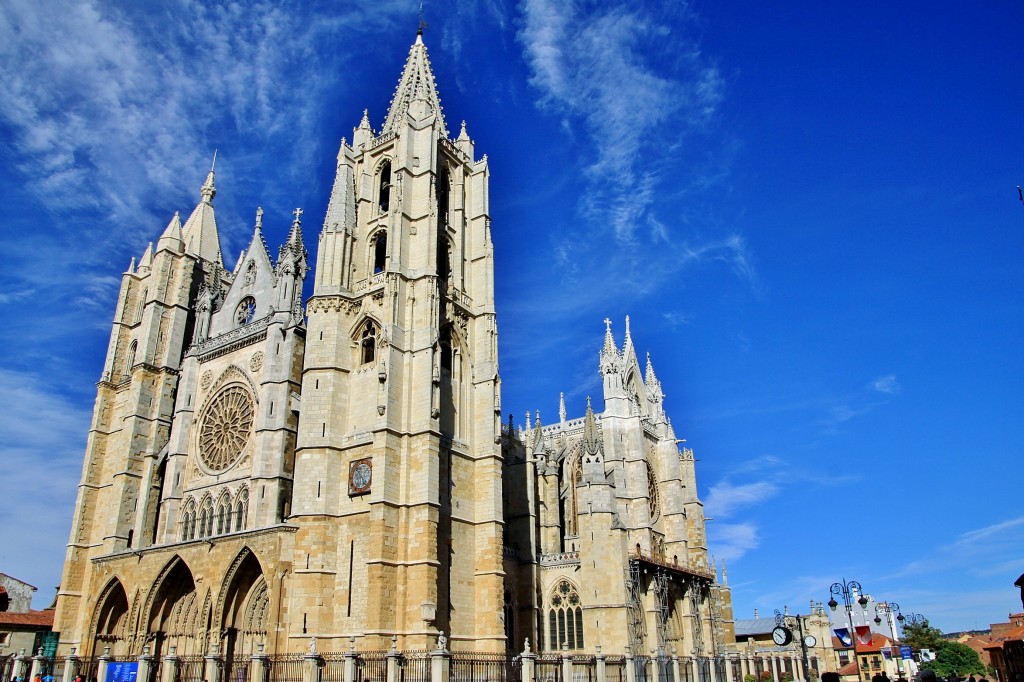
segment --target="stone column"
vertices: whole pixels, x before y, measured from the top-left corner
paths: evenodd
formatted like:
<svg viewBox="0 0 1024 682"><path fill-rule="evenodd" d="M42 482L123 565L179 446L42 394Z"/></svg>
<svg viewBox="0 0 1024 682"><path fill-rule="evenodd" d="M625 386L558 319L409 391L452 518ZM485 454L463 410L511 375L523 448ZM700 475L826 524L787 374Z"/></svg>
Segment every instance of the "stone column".
<svg viewBox="0 0 1024 682"><path fill-rule="evenodd" d="M148 682L151 678L151 672L153 668L154 658L150 652L151 649L149 644L143 646L143 651L138 658L138 663L137 682ZM175 678L169 678L173 680Z"/></svg>
<svg viewBox="0 0 1024 682"><path fill-rule="evenodd" d="M446 639L442 632L438 638L437 647L430 653L431 667L431 682L449 682L450 676L450 662L451 654L446 648ZM391 659L389 657L389 672Z"/></svg>
<svg viewBox="0 0 1024 682"><path fill-rule="evenodd" d="M303 682L318 682L319 678L318 672L320 664L322 660L316 651L316 642L315 637L310 637L308 652L303 657Z"/></svg>
<svg viewBox="0 0 1024 682"><path fill-rule="evenodd" d="M521 667L521 682L534 682L536 660L537 656L530 650L529 641L527 638L524 643L524 649L521 655L522 666Z"/></svg>
<svg viewBox="0 0 1024 682"><path fill-rule="evenodd" d="M650 678L653 682L661 682L661 676L663 660L663 650L659 649L651 650L651 656L652 670Z"/></svg>
<svg viewBox="0 0 1024 682"><path fill-rule="evenodd" d="M691 657L691 666L692 670L693 682L701 682L699 664L699 657L695 655Z"/></svg>
<svg viewBox="0 0 1024 682"><path fill-rule="evenodd" d="M219 649L219 643L215 642L211 646L210 652L204 656L204 682L221 682L221 661Z"/></svg>
<svg viewBox="0 0 1024 682"><path fill-rule="evenodd" d="M629 648L627 647L625 655L626 678L627 682L636 682L636 676L634 664L634 659Z"/></svg>
<svg viewBox="0 0 1024 682"><path fill-rule="evenodd" d="M386 678L387 682L399 682L398 669L398 660L400 655L397 649L397 634L391 637L391 646L386 654ZM443 645L439 637L439 645Z"/></svg>
<svg viewBox="0 0 1024 682"><path fill-rule="evenodd" d="M675 682L684 682L680 676L681 674L681 670L678 655L674 649L671 660L673 675Z"/></svg>
<svg viewBox="0 0 1024 682"><path fill-rule="evenodd" d="M21 649L15 660L14 672L13 674L20 679L25 680L29 669L31 659L26 653L26 649Z"/></svg>
<svg viewBox="0 0 1024 682"><path fill-rule="evenodd" d="M78 656L76 654L76 648L72 647L69 654L66 659L63 677L63 682L72 682L77 675L80 661Z"/></svg>
<svg viewBox="0 0 1024 682"><path fill-rule="evenodd" d="M779 663L778 657L776 654L772 653L770 657L772 674L774 682L780 682Z"/></svg>
<svg viewBox="0 0 1024 682"><path fill-rule="evenodd" d="M355 682L357 657L356 648L356 640L355 636L349 636L349 648L344 657L344 682Z"/></svg>
<svg viewBox="0 0 1024 682"><path fill-rule="evenodd" d="M269 657L265 652L265 643L257 643L257 652L251 656L250 682L267 682L269 675ZM170 678L163 676L163 682L171 682L175 678Z"/></svg>
<svg viewBox="0 0 1024 682"><path fill-rule="evenodd" d="M31 666L30 679L34 680L37 674L41 674L45 660L43 653L43 649L40 647L35 655L31 658Z"/></svg>
<svg viewBox="0 0 1024 682"><path fill-rule="evenodd" d="M606 682L607 678L606 673L606 661L600 645L595 645L595 658L596 678L596 682Z"/></svg>
<svg viewBox="0 0 1024 682"><path fill-rule="evenodd" d="M716 666L717 661L716 657L712 656L707 659L709 671L709 676L710 682L717 682L718 677L717 664Z"/></svg>
<svg viewBox="0 0 1024 682"><path fill-rule="evenodd" d="M573 680L573 663L571 654L569 652L567 642L563 642L562 645L561 657L562 675L562 680L566 682Z"/></svg>
<svg viewBox="0 0 1024 682"><path fill-rule="evenodd" d="M104 649L104 653L98 658L97 675L97 680L103 681L105 682L107 675L107 670L112 658L110 654L110 647L106 646Z"/></svg>
<svg viewBox="0 0 1024 682"><path fill-rule="evenodd" d="M729 656L722 656L725 663L725 674L726 682L735 682L734 677L734 673L733 664L734 660L731 655Z"/></svg>

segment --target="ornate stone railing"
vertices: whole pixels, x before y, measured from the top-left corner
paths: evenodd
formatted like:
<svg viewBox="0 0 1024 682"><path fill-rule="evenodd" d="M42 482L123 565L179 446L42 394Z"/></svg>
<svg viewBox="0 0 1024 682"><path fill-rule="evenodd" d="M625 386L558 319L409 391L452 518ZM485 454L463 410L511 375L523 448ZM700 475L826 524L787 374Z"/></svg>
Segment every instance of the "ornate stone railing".
<svg viewBox="0 0 1024 682"><path fill-rule="evenodd" d="M263 337L273 316L273 312L263 318L237 328L193 346L189 351L189 355L199 355L202 361L208 360L211 355L226 352L233 349L256 341Z"/></svg>
<svg viewBox="0 0 1024 682"><path fill-rule="evenodd" d="M376 287L384 283L386 276L386 272L380 272L373 275L369 278L360 280L354 283L351 290L353 293L357 293L367 289Z"/></svg>
<svg viewBox="0 0 1024 682"><path fill-rule="evenodd" d="M579 551L573 552L566 552L543 554L538 555L538 563L542 566L570 565L579 563Z"/></svg>
<svg viewBox="0 0 1024 682"><path fill-rule="evenodd" d="M389 132L391 133L384 134L372 141L369 149L373 149L393 140L398 136L395 132Z"/></svg>

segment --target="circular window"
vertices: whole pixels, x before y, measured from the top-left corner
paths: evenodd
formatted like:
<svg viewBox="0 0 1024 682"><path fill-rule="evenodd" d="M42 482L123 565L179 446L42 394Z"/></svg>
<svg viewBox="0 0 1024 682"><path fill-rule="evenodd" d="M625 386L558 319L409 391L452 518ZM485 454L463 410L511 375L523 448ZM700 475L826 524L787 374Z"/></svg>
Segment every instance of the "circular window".
<svg viewBox="0 0 1024 682"><path fill-rule="evenodd" d="M206 409L201 421L199 441L199 455L203 463L213 472L221 472L233 465L242 451L249 437L253 422L254 406L249 392L240 386L230 386L219 393Z"/></svg>
<svg viewBox="0 0 1024 682"><path fill-rule="evenodd" d="M255 318L256 308L255 298L248 296L241 301L236 309L235 316L236 324L241 325L247 324Z"/></svg>

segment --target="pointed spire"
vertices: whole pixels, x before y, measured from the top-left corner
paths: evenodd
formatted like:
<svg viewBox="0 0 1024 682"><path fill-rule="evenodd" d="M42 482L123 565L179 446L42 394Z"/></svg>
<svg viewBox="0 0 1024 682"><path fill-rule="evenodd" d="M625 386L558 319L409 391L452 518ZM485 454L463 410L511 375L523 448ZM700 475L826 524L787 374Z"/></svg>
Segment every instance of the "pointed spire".
<svg viewBox="0 0 1024 682"><path fill-rule="evenodd" d="M723 587L728 587L728 579L726 563L724 558L721 563L722 568L721 575L721 581Z"/></svg>
<svg viewBox="0 0 1024 682"><path fill-rule="evenodd" d="M362 148L374 138L374 133L371 127L367 108L364 109L363 116L358 127L353 129L353 144L354 148ZM339 152L339 161L344 153L344 140L342 146Z"/></svg>
<svg viewBox="0 0 1024 682"><path fill-rule="evenodd" d="M135 272L136 260L134 256L133 256L130 263L129 267L127 271L128 274L132 274Z"/></svg>
<svg viewBox="0 0 1024 682"><path fill-rule="evenodd" d="M527 409L526 416L526 430L528 431L532 430L532 422L530 413Z"/></svg>
<svg viewBox="0 0 1024 682"><path fill-rule="evenodd" d="M645 384L651 385L656 379L649 351L646 355Z"/></svg>
<svg viewBox="0 0 1024 682"><path fill-rule="evenodd" d="M461 128L460 133L457 140L461 142L464 141L470 141L467 131L466 125L466 121L462 119L461 124Z"/></svg>
<svg viewBox="0 0 1024 682"><path fill-rule="evenodd" d="M560 395L559 408L559 412L560 422L564 423L566 420L566 415L567 415L565 403L564 392L561 392Z"/></svg>
<svg viewBox="0 0 1024 682"><path fill-rule="evenodd" d="M594 413L592 408L590 395L587 398L587 405L584 422L584 434L583 439L584 449L587 454L592 455L597 454L600 448L600 440L597 433L596 421Z"/></svg>
<svg viewBox="0 0 1024 682"><path fill-rule="evenodd" d="M179 213L175 211L174 215L160 238L157 246L158 250L163 249L168 249L173 251L179 253L184 249L184 244L182 236L182 226Z"/></svg>
<svg viewBox="0 0 1024 682"><path fill-rule="evenodd" d="M608 318L604 318L604 322L606 326L606 330L604 342L604 352L613 352L617 349L614 340L611 330L612 321Z"/></svg>
<svg viewBox="0 0 1024 682"><path fill-rule="evenodd" d="M624 351L633 345L631 337L630 320L629 314L625 318L625 330L624 347Z"/></svg>
<svg viewBox="0 0 1024 682"><path fill-rule="evenodd" d="M422 33L418 31L416 41L411 48L401 78L391 101L382 134L395 132L413 101L420 100L426 104L426 113L434 112L437 116L441 134L447 139L448 133L436 87L426 50L422 40Z"/></svg>
<svg viewBox="0 0 1024 682"><path fill-rule="evenodd" d="M219 236L212 201L216 194L213 169L212 166L201 189L201 200L188 219L182 229L182 237L187 252L219 266L223 267Z"/></svg>
<svg viewBox="0 0 1024 682"><path fill-rule="evenodd" d="M138 269L141 274L143 270L148 272L151 268L152 264L153 250L153 243L149 241L147 248L138 263Z"/></svg>
<svg viewBox="0 0 1024 682"><path fill-rule="evenodd" d="M545 450L543 440L543 430L539 410L536 413L536 419L533 432L533 448L534 454L544 454Z"/></svg>

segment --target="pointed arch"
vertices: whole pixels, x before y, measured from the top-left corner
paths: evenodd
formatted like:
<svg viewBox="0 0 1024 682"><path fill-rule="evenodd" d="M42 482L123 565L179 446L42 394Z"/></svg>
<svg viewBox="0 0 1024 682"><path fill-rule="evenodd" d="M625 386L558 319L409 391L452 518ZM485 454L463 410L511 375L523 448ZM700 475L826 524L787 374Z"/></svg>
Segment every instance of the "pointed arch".
<svg viewBox="0 0 1024 682"><path fill-rule="evenodd" d="M392 165L390 159L385 159L381 164L377 173L378 201L377 202L380 212L385 213L389 211L391 200L392 176Z"/></svg>
<svg viewBox="0 0 1024 682"><path fill-rule="evenodd" d="M127 594L119 578L112 577L101 592L95 606L92 619L91 632L93 640L93 657L103 653L104 648L109 646L112 655L128 655L129 638L128 633L130 617L129 612L129 604Z"/></svg>
<svg viewBox="0 0 1024 682"><path fill-rule="evenodd" d="M179 555L175 555L164 567L151 586L144 614L145 631L154 637L154 653L157 657L171 645L176 646L178 655L205 653L202 646L201 633L204 628L193 572Z"/></svg>
<svg viewBox="0 0 1024 682"><path fill-rule="evenodd" d="M564 469L564 520L565 536L575 536L579 535L578 524L579 511L578 506L578 492L577 488L582 482L582 459L579 444L574 448L571 456L566 458Z"/></svg>
<svg viewBox="0 0 1024 682"><path fill-rule="evenodd" d="M548 649L556 651L561 649L562 645L566 644L571 650L584 648L584 641L582 608L579 587L566 578L560 578L549 592L547 601L548 611Z"/></svg>
<svg viewBox="0 0 1024 682"><path fill-rule="evenodd" d="M352 339L357 346L357 352L356 365L367 365L374 362L377 356L377 350L381 333L381 324L371 316L367 315L361 318L353 328Z"/></svg>
<svg viewBox="0 0 1024 682"><path fill-rule="evenodd" d="M257 556L249 547L244 547L237 555L226 573L220 591L220 597L216 609L219 627L222 634L221 650L229 661L240 655L250 655L257 652L257 644L265 642L267 633L267 617L269 610L269 588L262 565Z"/></svg>
<svg viewBox="0 0 1024 682"><path fill-rule="evenodd" d="M370 259L370 266L369 270L371 274L378 274L386 270L387 264L388 246L386 229L380 229L373 233L369 241L370 249L369 257Z"/></svg>
<svg viewBox="0 0 1024 682"><path fill-rule="evenodd" d="M216 504L216 535L220 535L231 532L231 528L232 502L230 492L226 489L221 491Z"/></svg>
<svg viewBox="0 0 1024 682"><path fill-rule="evenodd" d="M195 538L197 517L197 508L195 500L189 497L184 504L180 522L180 537L182 541L188 541Z"/></svg>
<svg viewBox="0 0 1024 682"><path fill-rule="evenodd" d="M249 497L248 488L244 486L238 491L235 500L235 508L234 512L235 526L234 530L237 532L244 530L247 526L248 505Z"/></svg>
<svg viewBox="0 0 1024 682"><path fill-rule="evenodd" d="M124 374L126 379L131 377L132 373L132 369L135 364L137 354L138 344L138 340L132 340L128 348L124 370Z"/></svg>

